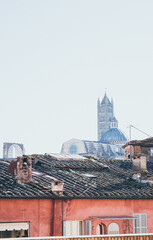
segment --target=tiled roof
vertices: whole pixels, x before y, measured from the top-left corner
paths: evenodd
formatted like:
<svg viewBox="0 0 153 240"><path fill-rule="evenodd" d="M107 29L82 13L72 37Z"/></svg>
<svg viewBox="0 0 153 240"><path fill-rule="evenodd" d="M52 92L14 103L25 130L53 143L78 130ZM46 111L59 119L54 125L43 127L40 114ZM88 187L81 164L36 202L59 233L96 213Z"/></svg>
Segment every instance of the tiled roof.
<svg viewBox="0 0 153 240"><path fill-rule="evenodd" d="M127 145L140 146L150 148L152 148L153 146L153 137L148 138L143 140L133 140L126 143L123 147L124 149Z"/></svg>
<svg viewBox="0 0 153 240"><path fill-rule="evenodd" d="M53 158L49 155L33 155L33 164L33 182L30 182L24 185L17 184L14 176L9 173L8 166L9 168L9 163L5 161L0 161L0 198L99 198L114 199L118 198L123 199L137 199L142 198L146 199L153 198L153 188L148 185L150 184L144 184L137 182L131 178L132 168L132 164L130 161L114 160L97 160L93 159L83 160L58 160ZM51 185L51 180L54 178L64 181L64 192L62 196L57 196L52 192ZM153 162L148 162L148 168L150 175L153 174Z"/></svg>

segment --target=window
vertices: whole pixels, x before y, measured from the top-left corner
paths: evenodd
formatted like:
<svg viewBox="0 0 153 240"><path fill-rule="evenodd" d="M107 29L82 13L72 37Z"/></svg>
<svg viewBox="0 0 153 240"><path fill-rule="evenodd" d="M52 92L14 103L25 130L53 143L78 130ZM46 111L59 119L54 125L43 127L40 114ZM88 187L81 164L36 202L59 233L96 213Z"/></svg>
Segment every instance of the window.
<svg viewBox="0 0 153 240"><path fill-rule="evenodd" d="M85 234L83 232L83 221L63 221L63 235L66 236L77 236Z"/></svg>
<svg viewBox="0 0 153 240"><path fill-rule="evenodd" d="M110 223L108 226L108 234L119 234L119 228L118 224L114 223Z"/></svg>
<svg viewBox="0 0 153 240"><path fill-rule="evenodd" d="M87 235L91 235L91 220L86 220L85 223L85 234Z"/></svg>
<svg viewBox="0 0 153 240"><path fill-rule="evenodd" d="M147 214L143 213L137 213L132 215L137 218L133 220L133 232L136 233L147 233Z"/></svg>
<svg viewBox="0 0 153 240"><path fill-rule="evenodd" d="M8 230L4 231L0 231L0 238L11 238L24 237L28 237L28 230L22 230L16 231L18 230L6 231Z"/></svg>
<svg viewBox="0 0 153 240"><path fill-rule="evenodd" d="M75 145L71 145L70 150L70 154L77 154L77 146Z"/></svg>
<svg viewBox="0 0 153 240"><path fill-rule="evenodd" d="M28 237L29 233L29 223L27 222L16 222L14 223L0 223L0 238L9 238L24 237Z"/></svg>
<svg viewBox="0 0 153 240"><path fill-rule="evenodd" d="M97 227L97 235L101 235L104 234L104 225L102 224L98 224Z"/></svg>

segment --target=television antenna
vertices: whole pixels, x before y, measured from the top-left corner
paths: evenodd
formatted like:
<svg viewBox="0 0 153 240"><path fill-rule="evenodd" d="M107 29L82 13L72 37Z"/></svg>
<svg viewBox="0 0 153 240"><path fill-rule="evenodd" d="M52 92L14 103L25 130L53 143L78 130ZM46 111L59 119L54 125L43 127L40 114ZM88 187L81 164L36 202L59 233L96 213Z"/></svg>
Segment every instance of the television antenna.
<svg viewBox="0 0 153 240"><path fill-rule="evenodd" d="M133 128L142 133L149 137L153 137L151 136L145 132L141 130L133 125L129 125L129 139L131 142L131 138L132 128Z"/></svg>

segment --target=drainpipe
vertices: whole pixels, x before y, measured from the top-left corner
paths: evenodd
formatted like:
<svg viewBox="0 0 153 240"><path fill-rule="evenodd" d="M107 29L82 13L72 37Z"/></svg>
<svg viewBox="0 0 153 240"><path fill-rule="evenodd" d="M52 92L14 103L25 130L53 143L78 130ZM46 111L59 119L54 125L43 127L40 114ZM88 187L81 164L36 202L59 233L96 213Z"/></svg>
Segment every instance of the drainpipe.
<svg viewBox="0 0 153 240"><path fill-rule="evenodd" d="M63 198L62 200L62 237L63 235Z"/></svg>

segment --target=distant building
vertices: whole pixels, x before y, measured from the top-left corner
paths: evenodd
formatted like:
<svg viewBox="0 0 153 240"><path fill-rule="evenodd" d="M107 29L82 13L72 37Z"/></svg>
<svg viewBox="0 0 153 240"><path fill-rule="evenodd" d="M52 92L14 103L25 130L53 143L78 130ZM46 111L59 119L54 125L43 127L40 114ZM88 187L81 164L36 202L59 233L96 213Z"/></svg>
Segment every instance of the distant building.
<svg viewBox="0 0 153 240"><path fill-rule="evenodd" d="M98 129L98 140L100 141L101 138L105 132L112 128L118 128L118 122L114 115L114 110L113 101L112 99L110 103L110 101L105 92L105 95L101 102L100 101L98 98L97 111Z"/></svg>
<svg viewBox="0 0 153 240"><path fill-rule="evenodd" d="M9 143L5 142L4 144L3 142L3 158L6 159L16 158L20 156L23 156L25 152L24 145L19 143Z"/></svg>
<svg viewBox="0 0 153 240"><path fill-rule="evenodd" d="M123 159L124 157L124 151L122 147L123 145L123 143L113 144L115 143L110 144L106 142L107 143L105 143L98 141L93 141L76 139L72 139L63 143L61 151L62 154L78 154L86 156L88 155L100 158L111 159ZM124 143L126 143L125 140Z"/></svg>
<svg viewBox="0 0 153 240"><path fill-rule="evenodd" d="M61 151L61 153L66 154L72 154L91 155L99 158L114 159L124 159L124 150L122 147L127 141L127 139L120 129L118 129L118 122L114 115L114 111L113 100L109 100L106 94L105 95L101 102L98 98L98 109L97 107L98 112L97 116L98 120L98 141L93 141L76 139L72 139L67 141L63 143Z"/></svg>

